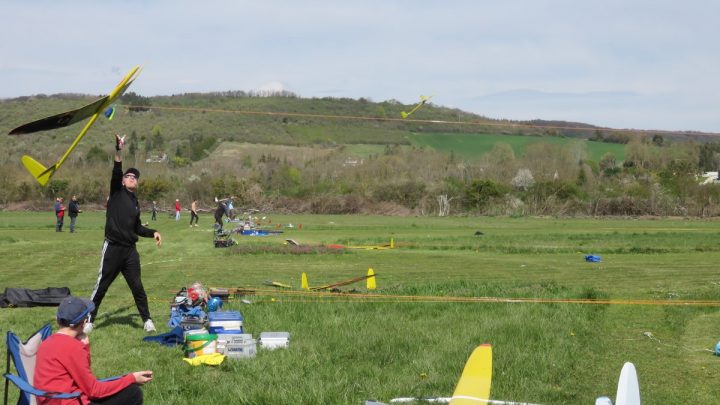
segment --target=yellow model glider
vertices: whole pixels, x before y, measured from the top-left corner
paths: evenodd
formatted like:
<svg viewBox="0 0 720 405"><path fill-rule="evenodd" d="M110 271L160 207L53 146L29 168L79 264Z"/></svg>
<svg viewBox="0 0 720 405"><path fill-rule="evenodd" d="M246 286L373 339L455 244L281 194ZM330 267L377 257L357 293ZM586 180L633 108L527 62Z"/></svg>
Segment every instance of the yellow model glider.
<svg viewBox="0 0 720 405"><path fill-rule="evenodd" d="M326 285L313 287L309 287L306 273L304 271L301 275L301 288L307 290L312 291L316 291L325 290L347 285L366 280L366 288L369 290L376 290L376 282L374 270L369 267L367 275L345 280Z"/></svg>
<svg viewBox="0 0 720 405"><path fill-rule="evenodd" d="M47 168L28 155L24 155L21 160L26 168L41 185L46 185L50 179L76 147L99 116L112 102L123 94L140 73L141 67L138 65L133 68L108 95L78 109L62 113L31 122L18 127L10 131L9 135L18 135L66 127L90 117L90 119L57 163Z"/></svg>
<svg viewBox="0 0 720 405"><path fill-rule="evenodd" d="M402 118L406 118L411 115L428 102L434 95L429 97L420 95L420 100L422 100L409 111L411 112L401 112L401 114Z"/></svg>
<svg viewBox="0 0 720 405"><path fill-rule="evenodd" d="M485 402L486 403L490 402L489 398L490 396L492 376L492 345L485 343L477 347L473 352L467 362L450 401L450 405L472 405Z"/></svg>

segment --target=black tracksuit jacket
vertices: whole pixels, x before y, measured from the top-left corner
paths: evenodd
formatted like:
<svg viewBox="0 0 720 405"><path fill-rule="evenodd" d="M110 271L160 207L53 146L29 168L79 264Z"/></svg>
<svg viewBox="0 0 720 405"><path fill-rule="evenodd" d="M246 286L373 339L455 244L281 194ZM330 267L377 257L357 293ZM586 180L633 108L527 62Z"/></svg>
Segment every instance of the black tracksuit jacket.
<svg viewBox="0 0 720 405"><path fill-rule="evenodd" d="M122 184L123 173L122 170L122 162L114 162L111 180L111 192L107 207L106 215L105 238L112 244L117 244L130 247L134 247L138 239L138 235L144 237L153 237L156 230L145 227L141 225L140 216L140 211L137 199L134 193L126 189Z"/></svg>

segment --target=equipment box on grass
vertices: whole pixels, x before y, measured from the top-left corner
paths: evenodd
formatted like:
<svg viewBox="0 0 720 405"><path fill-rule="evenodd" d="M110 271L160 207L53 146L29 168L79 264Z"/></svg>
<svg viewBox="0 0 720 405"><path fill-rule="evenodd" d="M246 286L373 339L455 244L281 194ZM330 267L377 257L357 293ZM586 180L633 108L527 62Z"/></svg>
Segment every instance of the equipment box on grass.
<svg viewBox="0 0 720 405"><path fill-rule="evenodd" d="M230 347L245 346L256 343L253 339L252 334L217 334L217 352L222 354L226 354L226 349L229 344Z"/></svg>
<svg viewBox="0 0 720 405"><path fill-rule="evenodd" d="M183 331L193 330L200 329L204 328L206 324L206 320L202 318L194 316L183 316L181 319L180 325Z"/></svg>
<svg viewBox="0 0 720 405"><path fill-rule="evenodd" d="M290 336L289 332L262 332L260 335L260 346L263 348L272 350L278 348L285 348L289 346L289 340Z"/></svg>
<svg viewBox="0 0 720 405"><path fill-rule="evenodd" d="M209 324L208 328L211 333L224 334L243 334L243 318L239 311L217 311L209 313Z"/></svg>
<svg viewBox="0 0 720 405"><path fill-rule="evenodd" d="M223 354L224 354L230 358L240 359L238 358L251 358L255 357L257 350L257 341L253 339L239 339L226 343Z"/></svg>

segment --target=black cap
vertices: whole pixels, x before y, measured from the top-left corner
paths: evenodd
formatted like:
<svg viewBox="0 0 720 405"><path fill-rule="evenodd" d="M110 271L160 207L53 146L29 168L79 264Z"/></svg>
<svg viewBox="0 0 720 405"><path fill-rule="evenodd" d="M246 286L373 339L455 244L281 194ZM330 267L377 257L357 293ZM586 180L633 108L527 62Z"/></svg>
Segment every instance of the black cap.
<svg viewBox="0 0 720 405"><path fill-rule="evenodd" d="M139 179L140 175L140 173L138 169L131 167L132 168L128 168L125 172L124 175L126 175L129 173L134 174L137 179Z"/></svg>
<svg viewBox="0 0 720 405"><path fill-rule="evenodd" d="M57 312L57 320L62 321L62 323L69 325L78 325L95 307L94 303L90 300L77 297L69 296L62 301L59 306Z"/></svg>

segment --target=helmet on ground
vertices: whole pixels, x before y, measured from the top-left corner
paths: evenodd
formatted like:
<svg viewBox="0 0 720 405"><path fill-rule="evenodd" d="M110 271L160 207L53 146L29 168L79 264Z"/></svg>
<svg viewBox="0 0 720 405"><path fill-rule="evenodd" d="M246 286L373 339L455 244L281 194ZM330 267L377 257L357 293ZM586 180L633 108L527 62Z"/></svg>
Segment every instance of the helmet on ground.
<svg viewBox="0 0 720 405"><path fill-rule="evenodd" d="M223 302L221 298L219 297L213 297L208 301L207 306L208 313L209 312L214 312L219 310L222 308Z"/></svg>

